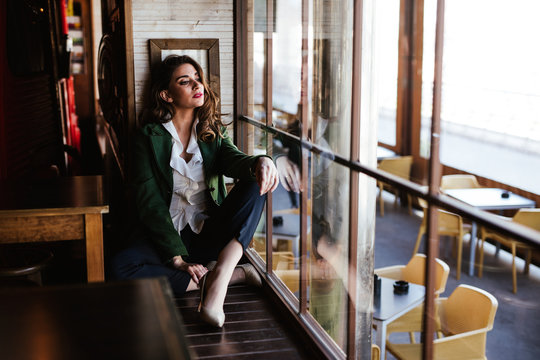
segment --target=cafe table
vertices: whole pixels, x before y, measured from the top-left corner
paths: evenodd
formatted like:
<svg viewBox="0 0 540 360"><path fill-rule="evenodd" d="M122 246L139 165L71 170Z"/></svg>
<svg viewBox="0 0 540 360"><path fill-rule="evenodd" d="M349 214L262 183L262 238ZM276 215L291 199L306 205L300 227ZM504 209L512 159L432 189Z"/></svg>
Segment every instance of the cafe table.
<svg viewBox="0 0 540 360"><path fill-rule="evenodd" d="M25 243L76 240L84 240L86 252L87 278L89 282L104 281L104 263L102 214L108 213L109 209L104 191L102 176L75 176L71 177L57 177L49 179L37 179L25 181L0 181L0 243Z"/></svg>
<svg viewBox="0 0 540 360"><path fill-rule="evenodd" d="M409 287L407 292L401 294L395 293L393 285L396 280L383 277L380 277L380 293L375 294L374 301L373 326L376 331L375 342L381 349L381 355L384 359L386 340L386 331L387 327L390 323L409 311L413 309L424 301L425 293L425 286L409 283Z"/></svg>
<svg viewBox="0 0 540 360"><path fill-rule="evenodd" d="M188 348L182 320L176 309L168 281L164 278L152 278L120 282L80 284L46 287L0 289L0 358L21 360L44 359L66 360L105 359L155 360L182 359L194 358Z"/></svg>
<svg viewBox="0 0 540 360"><path fill-rule="evenodd" d="M399 156L393 151L389 149L385 148L381 146L378 146L377 149L377 159L378 161L391 158L395 158Z"/></svg>
<svg viewBox="0 0 540 360"><path fill-rule="evenodd" d="M464 189L446 189L444 193L458 200L482 210L496 211L513 210L524 208L535 208L535 202L527 198L507 191L503 189L495 188L468 188ZM471 231L470 255L469 264L469 276L474 276L475 257L477 238L477 224L473 220Z"/></svg>

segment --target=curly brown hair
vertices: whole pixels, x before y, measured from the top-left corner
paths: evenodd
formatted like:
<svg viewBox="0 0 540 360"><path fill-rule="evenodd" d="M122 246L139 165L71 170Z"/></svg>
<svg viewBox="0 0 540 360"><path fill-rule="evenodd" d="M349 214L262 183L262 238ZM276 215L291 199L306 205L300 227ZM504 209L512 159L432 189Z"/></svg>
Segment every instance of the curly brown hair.
<svg viewBox="0 0 540 360"><path fill-rule="evenodd" d="M170 81L175 70L180 66L187 63L192 65L199 74L200 80L204 87L204 104L195 109L195 114L199 119L199 123L197 127L197 138L202 141L207 142L212 142L217 136L224 137L220 129L224 126L221 119L221 115L218 110L219 99L209 86L205 78L201 66L193 59L186 55L169 55L161 62L152 75L150 109L152 116L152 121L161 123L165 123L171 120L175 113L174 105L162 99L160 95L160 91L168 89Z"/></svg>

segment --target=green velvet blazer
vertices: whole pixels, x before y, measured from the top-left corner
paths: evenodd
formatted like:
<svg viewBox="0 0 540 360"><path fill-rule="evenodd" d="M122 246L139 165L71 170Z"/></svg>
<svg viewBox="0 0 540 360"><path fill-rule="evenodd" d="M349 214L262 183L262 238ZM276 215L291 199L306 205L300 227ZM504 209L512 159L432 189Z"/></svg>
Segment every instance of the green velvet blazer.
<svg viewBox="0 0 540 360"><path fill-rule="evenodd" d="M131 164L130 189L134 197L137 224L131 238L143 236L151 242L164 262L168 261L178 255L189 255L178 231L174 228L169 211L173 187L173 172L170 166L170 161L172 146L172 135L160 124L147 124L138 131L135 137ZM227 194L223 175L237 179L253 179L253 169L259 156L249 156L240 151L232 142L224 127L223 130L224 139L218 136L214 141L207 143L198 141L203 160L203 166L209 193L213 201L219 206Z"/></svg>

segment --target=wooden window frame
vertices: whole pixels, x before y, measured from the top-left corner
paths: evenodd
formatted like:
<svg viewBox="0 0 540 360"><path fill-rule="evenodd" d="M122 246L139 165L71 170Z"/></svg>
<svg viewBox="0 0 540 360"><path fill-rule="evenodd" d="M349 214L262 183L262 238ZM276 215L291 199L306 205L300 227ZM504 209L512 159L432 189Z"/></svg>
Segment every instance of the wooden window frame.
<svg viewBox="0 0 540 360"><path fill-rule="evenodd" d="M358 183L358 177L361 173L428 202L428 229L426 279L426 295L424 317L424 334L423 358L430 359L433 355L433 343L434 281L435 255L438 249L437 218L437 209L444 209L468 218L482 225L520 240L536 249L540 249L540 237L535 231L507 222L501 222L495 215L473 208L439 192L439 185L442 169L439 158L440 115L444 18L444 0L438 0L435 57L435 69L431 139L431 155L429 159L428 190L417 184L360 163L359 158L360 145L358 136L351 136L351 155L349 159L334 153L307 140L307 128L303 125L301 137L295 136L274 127L271 122L271 110L272 70L269 64L265 71L265 85L266 119L264 123L245 115L247 111L246 95L248 87L247 66L247 8L243 1L235 0L235 108L236 128L256 127L266 132L268 136L278 135L301 147L304 154L308 152L325 157L351 170L350 181L351 187ZM307 224L305 220L306 196L303 192L301 208L301 242L300 299L295 298L267 264L273 250L267 243L267 261L266 265L254 252L247 251L247 256L260 270L266 268L266 273L262 274L271 290L303 331L307 334L324 357L331 358L355 358L358 354L354 304L349 303L346 353L339 348L306 309L305 301L307 282L306 260L305 253ZM363 1L354 1L353 74L352 93L355 99L360 99L362 16ZM408 137L408 145L400 144L400 148L406 147L416 156L416 144L420 142L410 134L419 130L421 75L412 86L413 95L400 116L400 128L403 123L405 109L409 116L418 118ZM422 27L423 11L423 1L402 0L403 10L415 18L416 25ZM357 230L350 223L349 254L350 265L356 270ZM360 100L353 102L351 113L351 132L358 133L360 122ZM349 212L352 220L358 218L357 202L351 201ZM303 0L303 33L307 25L307 0ZM351 290L356 288L356 273L352 272L348 284ZM272 36L266 39L266 55L272 54ZM416 51L420 51L421 60L422 38L416 38ZM351 190L352 199L358 199L358 191ZM302 48L307 50L307 37L303 37ZM271 238L271 226L267 226L267 239ZM302 67L308 66L305 55L302 60ZM305 186L308 180L303 173L302 180ZM419 62L412 69L422 68ZM416 37L421 37L421 32L417 29ZM268 25L267 31L271 30L272 25Z"/></svg>

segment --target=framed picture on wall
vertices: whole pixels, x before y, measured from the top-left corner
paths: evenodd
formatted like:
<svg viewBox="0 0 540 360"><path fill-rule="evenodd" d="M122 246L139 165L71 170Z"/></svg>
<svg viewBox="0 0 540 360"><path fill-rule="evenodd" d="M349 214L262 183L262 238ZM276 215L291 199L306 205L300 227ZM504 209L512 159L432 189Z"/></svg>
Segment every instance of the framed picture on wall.
<svg viewBox="0 0 540 360"><path fill-rule="evenodd" d="M212 90L220 97L220 71L219 48L219 39L149 39L150 57L150 65L152 69L164 59L171 54L180 55L187 55L191 57L200 64Z"/></svg>

